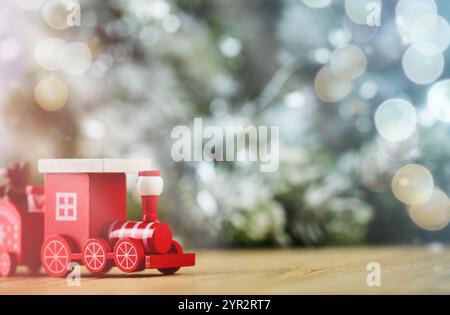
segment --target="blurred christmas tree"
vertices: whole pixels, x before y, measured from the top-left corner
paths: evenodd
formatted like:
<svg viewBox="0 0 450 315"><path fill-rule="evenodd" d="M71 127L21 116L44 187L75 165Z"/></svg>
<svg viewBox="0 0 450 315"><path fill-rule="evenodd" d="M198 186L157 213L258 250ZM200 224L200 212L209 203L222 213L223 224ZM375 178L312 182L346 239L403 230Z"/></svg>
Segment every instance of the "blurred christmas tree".
<svg viewBox="0 0 450 315"><path fill-rule="evenodd" d="M310 1L283 0L217 1L183 0L126 0L102 1L80 1L82 25L59 30L56 26L61 13L56 6L37 14L25 13L27 21L14 34L22 51L11 63L20 66L13 81L4 83L9 86L2 109L3 161L26 158L32 161L42 157L151 157L162 171L166 183L161 214L187 242L199 246L232 245L236 246L353 244L365 241L378 242L412 241L415 236L421 236L409 221L406 213L390 191L390 179L402 161L422 160L437 176L441 187L448 188L445 153L434 148L443 147L448 129L424 127L417 131L430 133L426 157L411 149L411 145L392 148L378 136L372 122L375 109L384 99L403 94L420 101L425 92L417 92L413 83L405 80L401 65L402 40L395 30L395 5L385 3L382 27L357 24L346 16L344 1L317 1L325 4L323 8L310 7ZM172 128L178 125L191 125L195 117L202 117L207 124L222 125L281 125L280 169L274 173L261 173L256 163L224 162L174 162L170 156ZM35 63L31 53L45 36L86 44L90 51L89 70L81 75L72 75L66 68L50 70ZM363 50L368 63L364 75L347 82L334 80L329 75L330 54L337 48L351 43ZM44 106L48 93L35 92L36 85L49 77L48 83L59 84L55 98L64 98L64 83L70 92L65 106L51 112ZM130 208L139 209L135 199Z"/></svg>

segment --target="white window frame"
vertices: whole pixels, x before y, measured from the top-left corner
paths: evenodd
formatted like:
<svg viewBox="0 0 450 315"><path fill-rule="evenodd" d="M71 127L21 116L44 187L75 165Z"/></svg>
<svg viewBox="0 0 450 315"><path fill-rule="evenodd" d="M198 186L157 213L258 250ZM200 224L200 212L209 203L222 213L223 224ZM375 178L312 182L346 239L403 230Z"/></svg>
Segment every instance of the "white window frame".
<svg viewBox="0 0 450 315"><path fill-rule="evenodd" d="M56 212L56 221L76 221L77 219L77 194L73 192L56 192L56 202L55 206ZM72 210L73 211L73 215L69 216L68 214L68 210ZM72 205L68 203L69 198L72 198L73 202ZM63 210L64 215L60 216L60 210ZM61 199L65 200L64 201L61 205L60 200Z"/></svg>

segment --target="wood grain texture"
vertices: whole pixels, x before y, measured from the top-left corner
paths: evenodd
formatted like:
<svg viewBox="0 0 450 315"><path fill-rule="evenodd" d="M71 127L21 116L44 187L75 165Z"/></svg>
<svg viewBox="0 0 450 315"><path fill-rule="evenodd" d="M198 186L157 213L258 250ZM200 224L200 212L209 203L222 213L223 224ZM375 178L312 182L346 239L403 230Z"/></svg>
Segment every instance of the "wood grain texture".
<svg viewBox="0 0 450 315"><path fill-rule="evenodd" d="M80 287L69 287L64 279L51 278L43 274L37 277L28 277L23 269L18 269L18 275L13 278L0 278L0 294L408 294L425 293L450 294L450 252L447 248L417 247L371 248L345 248L277 250L198 251L197 266L193 268L183 268L174 276L162 276L155 270L149 270L134 274L123 274L115 268L102 278L92 276L83 268ZM369 287L366 283L367 272L366 265L373 261L380 263L382 283L380 287Z"/></svg>

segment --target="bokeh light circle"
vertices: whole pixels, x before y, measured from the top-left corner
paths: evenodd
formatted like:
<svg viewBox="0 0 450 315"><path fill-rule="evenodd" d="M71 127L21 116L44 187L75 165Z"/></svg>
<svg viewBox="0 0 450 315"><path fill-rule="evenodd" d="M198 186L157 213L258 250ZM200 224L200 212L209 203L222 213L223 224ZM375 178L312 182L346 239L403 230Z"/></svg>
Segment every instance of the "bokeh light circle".
<svg viewBox="0 0 450 315"><path fill-rule="evenodd" d="M68 73L74 75L78 75L82 74L88 70L91 64L92 58L91 53L89 48L86 44L79 42L72 42L67 45L62 49L59 60L59 63L62 69Z"/></svg>
<svg viewBox="0 0 450 315"><path fill-rule="evenodd" d="M427 97L427 106L434 118L446 122L450 122L450 79L446 79L435 83L429 91Z"/></svg>
<svg viewBox="0 0 450 315"><path fill-rule="evenodd" d="M42 5L46 0L14 0L20 8L29 11L34 11L40 8Z"/></svg>
<svg viewBox="0 0 450 315"><path fill-rule="evenodd" d="M414 223L423 229L433 231L440 230L447 226L450 218L450 203L447 195L436 187L433 191L432 196L423 204L409 207L409 214Z"/></svg>
<svg viewBox="0 0 450 315"><path fill-rule="evenodd" d="M331 56L330 62L330 66L331 70L335 76L339 79L344 80L351 80L355 79L359 77L365 72L367 65L367 60L365 55L361 49L357 46L348 44L349 45L344 45L336 49Z"/></svg>
<svg viewBox="0 0 450 315"><path fill-rule="evenodd" d="M36 101L40 107L47 111L55 111L59 110L64 107L68 99L69 94L69 90L65 82L58 78L54 75L43 79L39 82L35 88L34 95Z"/></svg>
<svg viewBox="0 0 450 315"><path fill-rule="evenodd" d="M443 53L448 47L450 43L450 27L446 19L440 16L432 15L423 15L414 22L411 29L411 42L415 49L422 54L429 56L431 56Z"/></svg>
<svg viewBox="0 0 450 315"><path fill-rule="evenodd" d="M336 102L341 100L345 98L350 92L352 88L352 84L351 81L346 81L340 80L334 76L329 66L323 66L316 75L314 83L316 94L320 99L326 102Z"/></svg>
<svg viewBox="0 0 450 315"><path fill-rule="evenodd" d="M309 7L314 8L322 8L330 5L331 1L332 0L303 0L303 3Z"/></svg>
<svg viewBox="0 0 450 315"><path fill-rule="evenodd" d="M368 100L372 99L373 98L377 95L379 89L378 84L374 81L370 80L365 82L360 86L359 90L359 94L363 99Z"/></svg>
<svg viewBox="0 0 450 315"><path fill-rule="evenodd" d="M66 9L71 0L48 0L45 4L42 11L43 17L46 23L51 27L57 30L63 30L68 27L66 18L67 20L68 13L71 13Z"/></svg>
<svg viewBox="0 0 450 315"><path fill-rule="evenodd" d="M427 15L437 15L437 6L434 0L400 0L396 7L396 24L398 29L401 34L408 36L415 21L422 16Z"/></svg>
<svg viewBox="0 0 450 315"><path fill-rule="evenodd" d="M412 46L405 51L402 60L402 65L404 72L408 79L417 84L422 84L422 85L431 83L435 81L442 75L444 68L445 63L444 58L442 54L430 55L424 55L419 52Z"/></svg>
<svg viewBox="0 0 450 315"><path fill-rule="evenodd" d="M368 19L371 12L369 9L374 6L379 6L381 12L381 7L382 3L381 0L345 0L345 11L349 19L358 24L368 24Z"/></svg>
<svg viewBox="0 0 450 315"><path fill-rule="evenodd" d="M46 38L38 43L35 48L34 55L35 53L35 58L38 64L45 69L51 71L55 71L59 69L59 61L58 56L61 51L66 44L64 40L57 38Z"/></svg>
<svg viewBox="0 0 450 315"><path fill-rule="evenodd" d="M400 168L393 177L391 184L392 191L396 198L405 204L413 206L417 205L421 205L427 202L431 197L433 193L434 183L431 172L423 166L416 164L409 164Z"/></svg>
<svg viewBox="0 0 450 315"><path fill-rule="evenodd" d="M408 101L401 99L389 99L382 103L377 109L375 113L375 125L380 135L388 141L402 141L410 137L415 131L417 120L417 114L415 109Z"/></svg>

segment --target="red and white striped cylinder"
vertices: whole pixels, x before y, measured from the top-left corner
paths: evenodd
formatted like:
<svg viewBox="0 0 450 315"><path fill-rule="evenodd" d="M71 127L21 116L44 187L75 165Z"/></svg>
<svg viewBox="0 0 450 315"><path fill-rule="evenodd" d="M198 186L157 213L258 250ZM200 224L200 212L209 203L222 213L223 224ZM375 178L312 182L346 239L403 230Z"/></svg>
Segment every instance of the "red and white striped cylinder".
<svg viewBox="0 0 450 315"><path fill-rule="evenodd" d="M156 253L163 254L168 252L172 244L172 232L170 228L167 224L157 221L150 222L132 221L118 221L111 224L109 228L108 238L112 245L118 240L124 238L130 238L142 241L144 249L146 253Z"/></svg>

